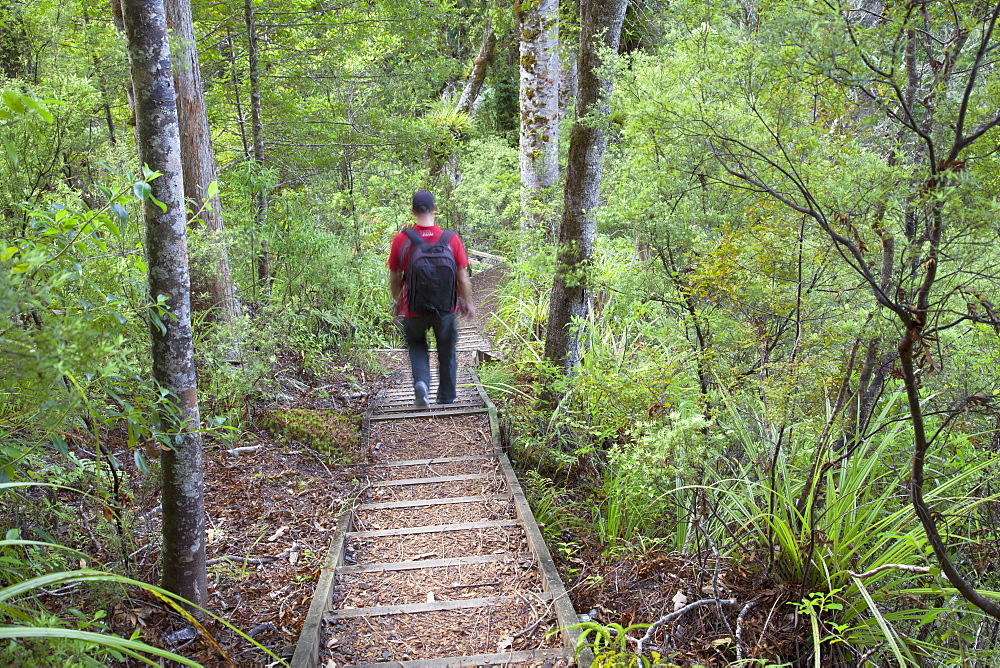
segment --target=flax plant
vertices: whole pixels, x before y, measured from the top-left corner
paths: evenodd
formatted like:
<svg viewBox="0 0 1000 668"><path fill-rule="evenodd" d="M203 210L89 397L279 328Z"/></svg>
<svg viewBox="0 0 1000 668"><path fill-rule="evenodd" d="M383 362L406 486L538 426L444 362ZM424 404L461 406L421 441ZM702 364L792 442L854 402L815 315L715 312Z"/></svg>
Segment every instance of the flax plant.
<svg viewBox="0 0 1000 668"><path fill-rule="evenodd" d="M816 445L792 435L777 452L769 452L735 411L727 412L746 451L748 461L738 466L734 476L704 488L715 499L716 533L720 543L728 541L731 548L753 546L775 580L798 590L802 602L818 593L836 602L822 611L825 634L816 634L816 643L824 642L824 647L850 647L850 651L887 652L898 665L919 664L918 657L953 660L964 651L962 633L983 614L967 608L936 568L922 527L909 502L905 462L909 440L906 420L892 419L898 396L886 401L869 434L852 454L827 449L816 455L835 465L814 467L801 454ZM996 457L984 457L939 480L925 494L939 510L941 530L956 547L969 543L970 535L962 525L983 504L996 498L982 498L970 492L997 464ZM933 635L938 644L923 639L929 623L941 627Z"/></svg>

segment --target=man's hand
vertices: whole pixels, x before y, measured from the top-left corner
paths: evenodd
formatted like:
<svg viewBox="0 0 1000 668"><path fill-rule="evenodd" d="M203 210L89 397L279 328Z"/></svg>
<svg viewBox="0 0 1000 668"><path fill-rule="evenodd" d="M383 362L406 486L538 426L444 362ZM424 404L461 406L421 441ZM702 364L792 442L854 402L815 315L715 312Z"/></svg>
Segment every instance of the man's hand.
<svg viewBox="0 0 1000 668"><path fill-rule="evenodd" d="M462 316L466 318L471 319L475 317L475 308L473 304L465 300L459 300L459 312Z"/></svg>

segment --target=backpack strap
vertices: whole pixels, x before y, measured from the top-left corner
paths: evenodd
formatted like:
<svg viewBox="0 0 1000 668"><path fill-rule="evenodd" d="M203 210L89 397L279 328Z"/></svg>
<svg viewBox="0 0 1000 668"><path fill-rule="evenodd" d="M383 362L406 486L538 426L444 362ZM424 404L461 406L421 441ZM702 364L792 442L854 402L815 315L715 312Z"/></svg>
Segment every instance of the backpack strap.
<svg viewBox="0 0 1000 668"><path fill-rule="evenodd" d="M415 243L420 244L425 243L422 237L417 230L413 227L406 227L403 231L410 240Z"/></svg>
<svg viewBox="0 0 1000 668"><path fill-rule="evenodd" d="M444 230L442 234L437 243L442 244L450 244L451 239L456 235L452 230Z"/></svg>
<svg viewBox="0 0 1000 668"><path fill-rule="evenodd" d="M418 232L412 227L407 227L402 230L407 237L407 240L401 250L400 257L402 264L402 270L405 275L409 262L409 255L411 247L414 243L419 244L426 243Z"/></svg>

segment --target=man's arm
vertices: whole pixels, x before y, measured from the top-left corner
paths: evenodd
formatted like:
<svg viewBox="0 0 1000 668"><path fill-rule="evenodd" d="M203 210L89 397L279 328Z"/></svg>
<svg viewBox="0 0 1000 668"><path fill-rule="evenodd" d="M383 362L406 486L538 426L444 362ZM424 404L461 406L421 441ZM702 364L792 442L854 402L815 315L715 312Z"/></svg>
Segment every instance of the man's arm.
<svg viewBox="0 0 1000 668"><path fill-rule="evenodd" d="M458 269L456 287L459 298L459 310L462 315L472 319L475 315L475 307L472 301L472 293L471 282L467 268Z"/></svg>
<svg viewBox="0 0 1000 668"><path fill-rule="evenodd" d="M403 272L397 272L389 270L389 281L390 293L393 300L398 306L403 280Z"/></svg>
<svg viewBox="0 0 1000 668"><path fill-rule="evenodd" d="M392 313L394 318L400 317L401 313L401 297L403 278L403 272L398 272L389 270L389 285L392 302Z"/></svg>

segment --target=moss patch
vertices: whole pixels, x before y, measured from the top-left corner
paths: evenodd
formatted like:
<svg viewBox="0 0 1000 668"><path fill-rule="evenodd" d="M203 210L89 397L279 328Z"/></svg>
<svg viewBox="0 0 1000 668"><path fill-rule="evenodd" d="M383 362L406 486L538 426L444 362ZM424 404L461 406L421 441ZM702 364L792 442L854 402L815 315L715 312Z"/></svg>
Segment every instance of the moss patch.
<svg viewBox="0 0 1000 668"><path fill-rule="evenodd" d="M277 409L262 413L258 420L259 424L273 436L276 441L292 444L302 444L319 452L333 457L340 463L351 462L360 456L359 442L360 430L360 419L355 415L329 410L291 409Z"/></svg>

